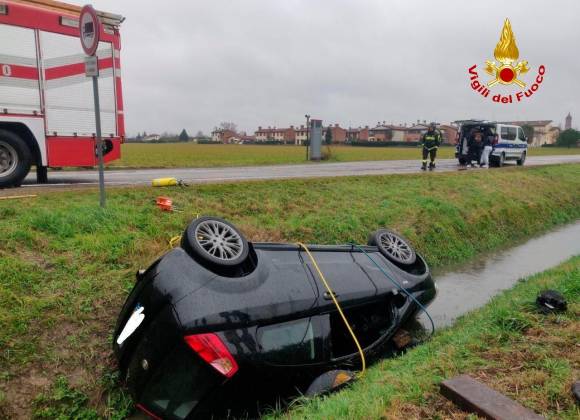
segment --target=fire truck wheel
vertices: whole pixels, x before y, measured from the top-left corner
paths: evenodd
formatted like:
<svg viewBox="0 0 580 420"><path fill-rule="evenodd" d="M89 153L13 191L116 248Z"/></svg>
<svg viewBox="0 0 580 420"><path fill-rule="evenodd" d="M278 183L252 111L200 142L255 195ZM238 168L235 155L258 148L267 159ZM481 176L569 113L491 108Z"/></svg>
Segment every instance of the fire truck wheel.
<svg viewBox="0 0 580 420"><path fill-rule="evenodd" d="M29 147L19 136L9 131L0 129L0 188L7 187L19 186L30 170L32 159L32 155Z"/></svg>

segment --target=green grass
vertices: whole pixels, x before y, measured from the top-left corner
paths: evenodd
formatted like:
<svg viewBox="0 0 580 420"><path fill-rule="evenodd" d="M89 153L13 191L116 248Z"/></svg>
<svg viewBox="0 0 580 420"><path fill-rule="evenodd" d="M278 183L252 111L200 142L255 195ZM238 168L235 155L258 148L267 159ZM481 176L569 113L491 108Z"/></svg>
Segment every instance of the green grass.
<svg viewBox="0 0 580 420"><path fill-rule="evenodd" d="M580 255L557 267L519 282L515 287L496 297L484 307L464 316L451 328L437 332L433 339L398 358L383 360L368 370L366 376L344 391L322 398L299 400L289 412L275 412L269 417L282 417L288 419L327 419L349 418L366 419L389 418L395 419L412 418L464 418L466 415L438 394L438 384L447 378L466 373L548 418L579 419L580 412L570 392L571 385L577 378L580 360L577 344L580 331ZM534 306L535 298L540 291L548 288L560 290L568 298L568 313L547 316L538 313Z"/></svg>
<svg viewBox="0 0 580 420"><path fill-rule="evenodd" d="M111 332L117 313L133 283L134 273L167 249L169 239L181 233L188 222L197 214L210 214L224 217L237 224L250 240L297 241L325 243L365 242L369 232L381 226L389 226L406 235L426 257L432 267L461 262L481 253L501 247L580 217L580 165L565 165L471 173L444 173L421 176L412 175L253 182L166 188L121 188L108 191L108 209L99 210L97 190L40 193L36 199L0 201L0 346L0 413L41 411L70 401L73 406L80 405L78 397L55 400L50 394L67 388L55 378L63 377L70 388L89 396L83 404L102 415L121 416L127 409L127 400L122 391L110 385L114 362L110 354ZM183 211L178 213L162 213L152 203L158 195L169 195ZM30 403L41 391L49 394L38 407Z"/></svg>
<svg viewBox="0 0 580 420"><path fill-rule="evenodd" d="M199 145L191 143L173 143L171 144L123 144L122 149L122 159L109 163L109 167L148 168L181 167L249 166L275 164L296 164L305 162L305 147L282 145L271 146L251 145ZM332 146L331 162L345 162L349 161L420 159L420 149L411 147L395 147L381 148L338 146ZM530 156L569 154L580 154L580 148L529 148ZM438 154L438 158L454 158L454 147L441 147Z"/></svg>

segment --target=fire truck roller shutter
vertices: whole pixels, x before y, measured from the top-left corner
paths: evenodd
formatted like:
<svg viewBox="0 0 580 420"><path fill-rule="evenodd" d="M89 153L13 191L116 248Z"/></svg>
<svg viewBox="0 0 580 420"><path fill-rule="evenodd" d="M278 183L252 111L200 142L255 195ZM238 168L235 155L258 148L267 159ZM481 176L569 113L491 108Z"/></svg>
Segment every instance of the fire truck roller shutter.
<svg viewBox="0 0 580 420"><path fill-rule="evenodd" d="M60 34L45 32L41 32L40 41L42 53L45 84L46 131L49 136L56 132L58 136L91 136L96 133L94 114L94 102L92 90L92 79L85 76L84 67L84 54L81 49L78 38ZM102 137L117 136L116 119L116 110L113 48L111 43L100 42L97 52L100 70L99 83L99 95L101 112Z"/></svg>
<svg viewBox="0 0 580 420"><path fill-rule="evenodd" d="M5 109L11 114L29 114L40 113L41 109L40 102L40 95L37 66L36 45L34 30L4 24L0 24L0 111Z"/></svg>

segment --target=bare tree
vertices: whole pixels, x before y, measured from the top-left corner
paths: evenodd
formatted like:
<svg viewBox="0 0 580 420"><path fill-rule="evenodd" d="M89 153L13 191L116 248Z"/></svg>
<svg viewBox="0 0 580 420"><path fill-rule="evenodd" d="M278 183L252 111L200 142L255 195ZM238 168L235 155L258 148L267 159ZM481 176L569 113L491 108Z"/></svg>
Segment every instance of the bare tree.
<svg viewBox="0 0 580 420"><path fill-rule="evenodd" d="M225 130L230 130L234 132L237 132L237 126L235 123L231 122L221 122L219 126L220 129Z"/></svg>

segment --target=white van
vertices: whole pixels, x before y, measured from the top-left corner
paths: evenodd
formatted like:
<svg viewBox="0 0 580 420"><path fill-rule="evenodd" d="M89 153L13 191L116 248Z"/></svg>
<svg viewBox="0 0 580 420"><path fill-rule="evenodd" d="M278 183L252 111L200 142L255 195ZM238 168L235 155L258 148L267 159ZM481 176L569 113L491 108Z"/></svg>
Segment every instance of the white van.
<svg viewBox="0 0 580 420"><path fill-rule="evenodd" d="M472 160L478 160L474 153L470 153L470 138L473 133L478 132L482 133L484 140L484 145L487 141L492 147L492 151L490 155L490 166L502 167L506 161L511 160L515 161L520 166L524 164L527 155L528 149L527 139L522 128L518 126L489 121L471 120L466 121L458 121L461 126L458 135L456 150L456 156L462 165L470 164Z"/></svg>

